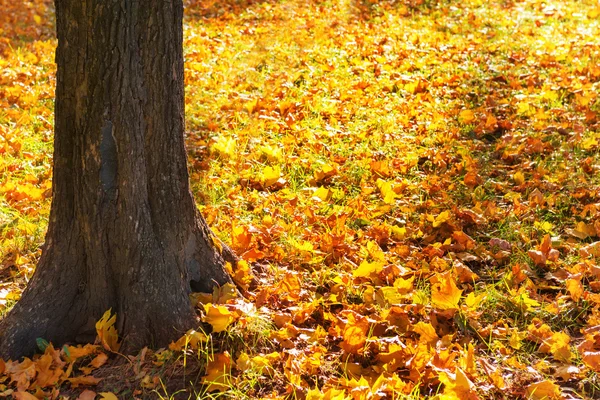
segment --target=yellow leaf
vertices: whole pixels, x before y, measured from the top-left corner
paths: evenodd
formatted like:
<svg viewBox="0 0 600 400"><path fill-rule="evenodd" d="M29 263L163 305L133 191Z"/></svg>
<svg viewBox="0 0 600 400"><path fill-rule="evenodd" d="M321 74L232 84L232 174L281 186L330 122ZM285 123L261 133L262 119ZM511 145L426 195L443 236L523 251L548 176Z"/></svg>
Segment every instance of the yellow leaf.
<svg viewBox="0 0 600 400"><path fill-rule="evenodd" d="M439 339L439 338L433 326L429 323L421 321L413 326L412 330L420 335L419 341L431 345L435 345Z"/></svg>
<svg viewBox="0 0 600 400"><path fill-rule="evenodd" d="M459 116L459 120L464 124L470 124L476 120L475 116L472 110L464 110L460 112Z"/></svg>
<svg viewBox="0 0 600 400"><path fill-rule="evenodd" d="M326 163L322 163L319 168L314 171L314 177L317 182L319 182L327 178L336 174L338 165L335 163L328 164Z"/></svg>
<svg viewBox="0 0 600 400"><path fill-rule="evenodd" d="M212 150L215 151L222 156L232 158L236 152L236 148L237 144L235 138L220 136L212 146Z"/></svg>
<svg viewBox="0 0 600 400"><path fill-rule="evenodd" d="M521 348L522 346L522 340L527 337L527 333L523 332L520 332L516 329L514 329L511 334L510 338L509 339L509 345L513 348L517 350Z"/></svg>
<svg viewBox="0 0 600 400"><path fill-rule="evenodd" d="M477 309L479 306L486 298L487 297L485 293L482 293L476 296L474 292L470 292L466 297L464 301L466 306L470 309L473 310Z"/></svg>
<svg viewBox="0 0 600 400"><path fill-rule="evenodd" d="M263 155L264 155L271 161L281 161L282 159L282 153L280 148L271 146L269 145L263 145L259 149Z"/></svg>
<svg viewBox="0 0 600 400"><path fill-rule="evenodd" d="M449 211L444 211L442 212L436 216L433 222L433 227L436 228L440 226L451 219L451 215Z"/></svg>
<svg viewBox="0 0 600 400"><path fill-rule="evenodd" d="M231 274L233 279L242 289L247 290L253 278L250 266L246 260L239 260L236 265L235 270Z"/></svg>
<svg viewBox="0 0 600 400"><path fill-rule="evenodd" d="M278 182L281 176L281 169L278 165L274 167L266 166L263 170L261 176L261 182L265 188L273 185Z"/></svg>
<svg viewBox="0 0 600 400"><path fill-rule="evenodd" d="M526 387L526 392L529 399L534 400L547 400L556 399L560 398L561 394L559 386L548 380L544 380L536 383L531 384Z"/></svg>
<svg viewBox="0 0 600 400"><path fill-rule="evenodd" d="M574 279L567 279L565 283L568 291L573 301L578 302L583 294L584 290L583 286L580 280Z"/></svg>
<svg viewBox="0 0 600 400"><path fill-rule="evenodd" d="M169 345L169 349L175 351L179 351L187 349L192 349L196 350L199 348L199 344L206 342L209 338L202 332L200 332L193 329L190 329L179 339L175 342L173 342Z"/></svg>
<svg viewBox="0 0 600 400"><path fill-rule="evenodd" d="M112 352L116 352L120 349L120 344L118 341L118 334L116 329L114 326L117 317L116 313L111 317L111 309L107 310L103 316L95 325L98 336L98 339L105 349Z"/></svg>
<svg viewBox="0 0 600 400"><path fill-rule="evenodd" d="M563 332L557 332L552 335L551 342L550 351L555 359L566 363L570 362L573 355L570 349L569 343L570 341L570 336Z"/></svg>
<svg viewBox="0 0 600 400"><path fill-rule="evenodd" d="M377 274L383 270L384 264L383 262L374 262L370 263L364 260L359 266L353 273L353 277L363 277L367 278Z"/></svg>
<svg viewBox="0 0 600 400"><path fill-rule="evenodd" d="M217 391L222 392L227 390L230 386L230 374L232 362L231 358L228 352L214 354L214 359L208 362L206 368L206 374L202 379L202 384L207 385L206 391L209 392Z"/></svg>
<svg viewBox="0 0 600 400"><path fill-rule="evenodd" d="M529 114L531 108L530 107L529 103L523 101L518 103L517 104L517 113L520 114L525 115Z"/></svg>
<svg viewBox="0 0 600 400"><path fill-rule="evenodd" d="M102 392L98 394L101 396L100 400L118 400L118 397L114 394L111 392Z"/></svg>
<svg viewBox="0 0 600 400"><path fill-rule="evenodd" d="M450 272L449 271L442 274L437 274L438 283L433 284L431 297L433 306L442 309L454 309L458 307L462 291L458 289Z"/></svg>
<svg viewBox="0 0 600 400"><path fill-rule="evenodd" d="M396 194L393 189L393 183L389 181L385 181L379 178L376 182L377 187L378 187L383 198L384 203L389 204L393 204L396 197Z"/></svg>
<svg viewBox="0 0 600 400"><path fill-rule="evenodd" d="M446 400L454 399L459 400L474 399L478 398L475 391L475 386L461 369L457 367L456 370L456 374L451 374L447 372L442 372L440 375L440 381L445 385L443 396L442 394L441 399Z"/></svg>
<svg viewBox="0 0 600 400"><path fill-rule="evenodd" d="M523 184L525 181L525 177L522 171L518 171L514 174L513 175L513 179L516 184L519 185Z"/></svg>
<svg viewBox="0 0 600 400"><path fill-rule="evenodd" d="M413 283L415 278L414 276L408 279L399 278L394 281L393 286L398 289L399 292L404 294L409 292L413 290Z"/></svg>
<svg viewBox="0 0 600 400"><path fill-rule="evenodd" d="M322 201L326 201L329 195L329 191L330 192L327 188L320 186L313 194L313 199L319 200Z"/></svg>
<svg viewBox="0 0 600 400"><path fill-rule="evenodd" d="M203 305L207 316L204 317L204 321L212 325L213 329L213 332L220 332L225 331L227 327L234 319L233 314L224 306L216 306L211 303Z"/></svg>

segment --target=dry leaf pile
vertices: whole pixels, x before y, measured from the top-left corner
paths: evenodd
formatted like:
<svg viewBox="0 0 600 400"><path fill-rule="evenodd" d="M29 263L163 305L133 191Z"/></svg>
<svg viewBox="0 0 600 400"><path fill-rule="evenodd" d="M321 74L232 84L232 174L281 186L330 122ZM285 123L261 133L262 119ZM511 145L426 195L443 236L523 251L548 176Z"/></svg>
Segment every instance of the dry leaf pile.
<svg viewBox="0 0 600 400"><path fill-rule="evenodd" d="M217 235L244 260L229 269L244 298L229 286L191 297L203 322L165 349L129 357L117 355L119 340L109 312L98 324L98 344L58 349L40 341L41 354L34 359L0 363L0 394L24 399L66 396L73 398L150 397L353 399L437 398L442 399L579 399L600 397L600 123L600 7L595 0L525 0L253 1L188 1L185 30L187 139L193 187L201 209ZM11 11L0 16L3 38L0 44L0 306L3 312L17 300L36 263L49 209L54 68L50 2L37 0L14 6L0 0ZM126 358L122 382L104 378L94 387L103 369Z"/></svg>

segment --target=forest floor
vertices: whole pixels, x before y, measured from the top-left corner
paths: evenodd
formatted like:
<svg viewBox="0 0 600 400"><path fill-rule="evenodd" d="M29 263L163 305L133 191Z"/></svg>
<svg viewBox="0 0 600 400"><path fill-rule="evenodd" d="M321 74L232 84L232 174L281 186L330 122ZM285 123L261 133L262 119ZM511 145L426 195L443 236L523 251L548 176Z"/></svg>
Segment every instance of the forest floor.
<svg viewBox="0 0 600 400"><path fill-rule="evenodd" d="M148 349L129 357L110 352L110 320L99 323L100 344L56 349L39 340L42 353L30 360L0 360L0 396L18 399L210 398L365 399L600 399L600 27L600 4L595 0L411 0L187 1L185 26L187 142L193 189L201 210L215 233L244 260L231 272L246 296L238 299L229 287L192 298L204 323L167 349ZM0 1L0 313L5 313L16 301L34 271L47 225L51 188L54 73L53 2L46 0Z"/></svg>

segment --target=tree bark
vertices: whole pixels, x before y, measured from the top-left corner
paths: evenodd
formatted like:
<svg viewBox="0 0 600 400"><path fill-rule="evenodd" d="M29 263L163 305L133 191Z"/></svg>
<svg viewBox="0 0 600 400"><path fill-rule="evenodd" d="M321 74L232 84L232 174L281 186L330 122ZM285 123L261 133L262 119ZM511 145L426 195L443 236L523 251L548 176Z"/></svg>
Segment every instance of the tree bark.
<svg viewBox="0 0 600 400"><path fill-rule="evenodd" d="M227 247L214 243L212 234L197 210L189 186L184 139L184 104L182 30L183 0L55 0L58 43L56 56L57 74L52 208L46 240L38 267L22 298L0 323L0 354L12 358L31 354L37 337L56 343L94 340L94 324L109 307L118 315L117 327L129 351L146 345L164 345L195 324L195 314L189 300L190 284L198 291L210 291L212 286L230 281L223 268L224 260L233 261L235 257Z"/></svg>

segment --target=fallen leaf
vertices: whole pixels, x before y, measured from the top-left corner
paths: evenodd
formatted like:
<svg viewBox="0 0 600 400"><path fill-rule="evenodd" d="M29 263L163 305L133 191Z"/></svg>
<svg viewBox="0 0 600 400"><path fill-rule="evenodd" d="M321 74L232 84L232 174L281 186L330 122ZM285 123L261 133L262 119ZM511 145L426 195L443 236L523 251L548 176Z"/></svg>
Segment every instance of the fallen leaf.
<svg viewBox="0 0 600 400"><path fill-rule="evenodd" d="M214 355L212 360L207 363L206 370L206 375L202 378L201 383L207 386L205 391L210 392L217 391L222 392L227 390L231 386L230 378L230 374L232 363L231 357L227 351L222 353L218 353Z"/></svg>
<svg viewBox="0 0 600 400"><path fill-rule="evenodd" d="M219 305L214 305L211 303L203 305L207 316L204 317L204 321L209 323L213 328L213 332L221 332L227 329L227 328L234 320L234 316L225 306Z"/></svg>
<svg viewBox="0 0 600 400"><path fill-rule="evenodd" d="M432 285L432 291L431 298L433 306L443 310L450 309L456 309L458 306L462 292L456 285L453 276L448 272L436 275L438 282Z"/></svg>
<svg viewBox="0 0 600 400"><path fill-rule="evenodd" d="M116 321L116 314L111 316L111 309L107 310L103 316L95 325L98 337L98 339L105 349L112 352L118 352L121 345L118 340L118 334L116 329L114 325Z"/></svg>
<svg viewBox="0 0 600 400"><path fill-rule="evenodd" d="M534 400L543 400L560 399L561 393L559 386L552 382L548 380L544 380L539 382L533 383L526 387L526 393L529 399Z"/></svg>
<svg viewBox="0 0 600 400"><path fill-rule="evenodd" d="M361 352L366 342L369 324L366 318L353 312L348 314L347 321L343 333L343 340L340 345L341 348L348 353L357 354Z"/></svg>
<svg viewBox="0 0 600 400"><path fill-rule="evenodd" d="M95 400L96 396L96 392L86 389L77 397L77 400Z"/></svg>

